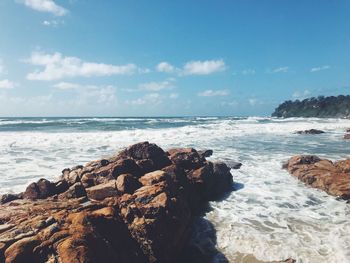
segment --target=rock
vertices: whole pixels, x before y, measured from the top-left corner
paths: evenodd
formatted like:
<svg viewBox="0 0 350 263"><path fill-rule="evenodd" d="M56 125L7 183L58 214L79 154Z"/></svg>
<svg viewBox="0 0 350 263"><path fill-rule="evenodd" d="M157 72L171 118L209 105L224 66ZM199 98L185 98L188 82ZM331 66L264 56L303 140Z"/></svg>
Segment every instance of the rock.
<svg viewBox="0 0 350 263"><path fill-rule="evenodd" d="M209 157L212 156L213 152L213 150L209 150L211 149L207 150L204 150L198 151L198 154L203 158Z"/></svg>
<svg viewBox="0 0 350 263"><path fill-rule="evenodd" d="M19 263L34 262L38 262L38 258L33 252L34 247L39 244L39 239L36 237L28 237L20 240L16 242L6 249L5 253L5 257L6 259L5 263Z"/></svg>
<svg viewBox="0 0 350 263"><path fill-rule="evenodd" d="M158 262L167 263L182 262L181 255L188 241L192 223L202 207L206 206L209 200L214 200L226 191L231 190L232 178L229 167L223 163L213 163L205 160L211 151L198 153L195 149L189 148L174 149L166 153L156 145L144 142L129 147L111 158L92 161L85 165L62 170L62 179L54 183L43 179L29 185L23 195L25 199L17 199L8 204L0 204L0 262L48 262L75 263L86 262L153 263ZM350 168L346 163L338 162L337 168L346 171ZM15 197L8 195L0 197L7 202Z"/></svg>
<svg viewBox="0 0 350 263"><path fill-rule="evenodd" d="M68 190L61 195L63 198L67 198L69 199L74 198L78 198L83 197L87 195L86 192L85 187L84 189L83 185L79 182L71 186L70 186Z"/></svg>
<svg viewBox="0 0 350 263"><path fill-rule="evenodd" d="M344 135L344 139L349 140L350 140L350 133Z"/></svg>
<svg viewBox="0 0 350 263"><path fill-rule="evenodd" d="M204 160L202 156L200 156L196 150L192 148L176 148L168 151L169 157L172 162L173 163L185 169L194 169L198 168L204 164Z"/></svg>
<svg viewBox="0 0 350 263"><path fill-rule="evenodd" d="M350 133L350 128L349 128L345 131L348 133Z"/></svg>
<svg viewBox="0 0 350 263"><path fill-rule="evenodd" d="M308 130L304 130L295 132L295 133L300 134L314 134L312 135L316 134L320 134L325 133L324 131L315 129L312 129Z"/></svg>
<svg viewBox="0 0 350 263"><path fill-rule="evenodd" d="M158 170L146 174L139 179L142 185L147 186L148 186L164 181L170 182L172 179L170 175L164 171L160 170Z"/></svg>
<svg viewBox="0 0 350 263"><path fill-rule="evenodd" d="M350 159L345 160L333 163L332 161L325 159L321 159L316 156L309 156L295 156L290 159L284 166L290 173L308 185L325 191L331 195L337 196L344 199L350 199Z"/></svg>
<svg viewBox="0 0 350 263"><path fill-rule="evenodd" d="M119 154L120 157L127 158L131 158L135 160L138 160L151 159L155 166L155 169L161 169L171 164L171 163L166 154L162 149L155 144L151 144L148 142L143 142L131 146L126 149Z"/></svg>
<svg viewBox="0 0 350 263"><path fill-rule="evenodd" d="M45 179L40 179L37 183L33 183L28 186L25 191L22 197L33 200L38 199L43 199L53 195L57 193L56 192L55 184Z"/></svg>
<svg viewBox="0 0 350 263"><path fill-rule="evenodd" d="M90 199L98 200L102 200L108 197L111 197L118 196L117 184L117 180L110 180L108 182L91 187L86 189L87 195Z"/></svg>
<svg viewBox="0 0 350 263"><path fill-rule="evenodd" d="M116 181L116 187L120 195L125 194L125 193L130 194L134 193L135 190L141 187L141 184L136 177L130 174L123 174L119 176Z"/></svg>
<svg viewBox="0 0 350 263"><path fill-rule="evenodd" d="M231 169L240 169L242 165L242 163L234 161L228 161L227 164Z"/></svg>
<svg viewBox="0 0 350 263"><path fill-rule="evenodd" d="M5 195L1 195L0 198L0 204L4 204L12 201L18 199L22 198L21 197L19 194L3 194Z"/></svg>

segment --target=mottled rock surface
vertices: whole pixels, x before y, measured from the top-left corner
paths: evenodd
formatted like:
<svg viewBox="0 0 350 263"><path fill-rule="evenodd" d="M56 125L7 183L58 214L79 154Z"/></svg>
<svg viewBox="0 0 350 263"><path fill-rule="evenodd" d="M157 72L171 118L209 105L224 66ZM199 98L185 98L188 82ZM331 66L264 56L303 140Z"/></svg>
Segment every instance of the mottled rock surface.
<svg viewBox="0 0 350 263"><path fill-rule="evenodd" d="M325 159L320 159L319 157L311 155L305 155L303 156L295 156L290 159L284 166L290 173L308 185L325 191L329 194L335 196L345 199L350 199L350 159L335 162Z"/></svg>
<svg viewBox="0 0 350 263"><path fill-rule="evenodd" d="M13 263L36 262L40 263L49 262L72 263L89 262L116 262L120 263L133 262L137 263L150 262L174 263L181 259L191 233L191 225L199 207L210 200L214 200L232 189L233 182L229 167L223 163L213 163L204 159L212 154L211 149L198 153L195 149L189 148L173 149L166 152L154 144L144 142L133 145L110 158L94 161L87 164L64 169L59 182L53 182L43 179L29 185L23 194L2 196L0 210L0 262Z"/></svg>

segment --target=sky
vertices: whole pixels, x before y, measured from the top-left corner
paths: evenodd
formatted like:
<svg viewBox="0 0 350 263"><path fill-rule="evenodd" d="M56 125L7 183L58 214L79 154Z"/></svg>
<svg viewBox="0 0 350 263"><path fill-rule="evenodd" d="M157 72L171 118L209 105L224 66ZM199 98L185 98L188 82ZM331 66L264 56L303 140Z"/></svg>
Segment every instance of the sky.
<svg viewBox="0 0 350 263"><path fill-rule="evenodd" d="M0 116L226 116L267 116L284 100L304 99L312 96L350 94L350 0L263 0L175 0L137 0L117 1L69 0L0 0Z"/></svg>

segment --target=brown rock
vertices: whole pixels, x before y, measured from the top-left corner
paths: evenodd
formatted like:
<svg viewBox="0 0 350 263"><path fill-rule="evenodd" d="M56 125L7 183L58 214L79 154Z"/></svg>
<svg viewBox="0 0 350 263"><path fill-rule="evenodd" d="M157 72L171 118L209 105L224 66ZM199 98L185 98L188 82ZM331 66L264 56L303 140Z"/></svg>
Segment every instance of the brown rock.
<svg viewBox="0 0 350 263"><path fill-rule="evenodd" d="M175 148L177 149L172 149L168 151L169 157L172 162L177 165L184 168L185 169L195 169L200 167L204 165L204 160L202 156L200 156L196 150L192 148Z"/></svg>
<svg viewBox="0 0 350 263"><path fill-rule="evenodd" d="M322 160L316 156L293 156L283 167L288 170L291 174L295 176L302 181L311 186L325 191L329 194L340 197L346 199L350 199L350 159L345 160L334 163L329 160L324 159Z"/></svg>
<svg viewBox="0 0 350 263"><path fill-rule="evenodd" d="M111 197L118 196L117 181L118 180L109 180L111 181L91 187L86 189L87 195L90 199L98 200L102 200L108 197Z"/></svg>
<svg viewBox="0 0 350 263"><path fill-rule="evenodd" d="M38 199L43 199L53 195L56 194L55 184L54 184L49 181L45 179L40 179L37 183L33 183L28 186L25 191L22 197L33 200Z"/></svg>
<svg viewBox="0 0 350 263"><path fill-rule="evenodd" d="M21 195L17 194L3 194L5 195L1 195L0 198L0 204L4 204L10 202L14 200L22 198L21 197Z"/></svg>
<svg viewBox="0 0 350 263"><path fill-rule="evenodd" d="M170 182L172 179L170 175L164 171L160 170L158 170L146 174L139 179L142 185L147 186L151 185L164 181Z"/></svg>
<svg viewBox="0 0 350 263"><path fill-rule="evenodd" d="M69 188L66 192L61 195L64 198L69 198L67 199L74 198L78 198L86 196L86 191L82 184L79 182L69 187Z"/></svg>
<svg viewBox="0 0 350 263"><path fill-rule="evenodd" d="M20 240L16 242L6 249L5 253L6 263L22 263L33 262L37 262L37 258L33 253L33 249L34 249L36 245L38 245L40 241L37 237L28 237Z"/></svg>
<svg viewBox="0 0 350 263"><path fill-rule="evenodd" d="M116 181L116 187L120 195L125 194L125 193L130 194L134 193L134 191L140 187L141 187L141 185L137 178L134 176L130 174L123 174L119 176Z"/></svg>

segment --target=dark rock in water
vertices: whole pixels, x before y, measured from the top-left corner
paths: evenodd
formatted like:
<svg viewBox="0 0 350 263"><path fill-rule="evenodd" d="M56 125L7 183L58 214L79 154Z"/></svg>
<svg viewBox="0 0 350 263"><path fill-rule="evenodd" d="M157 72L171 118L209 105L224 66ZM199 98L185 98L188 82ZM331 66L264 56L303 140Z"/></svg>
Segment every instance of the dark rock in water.
<svg viewBox="0 0 350 263"><path fill-rule="evenodd" d="M350 133L350 128L349 128L345 131L348 133Z"/></svg>
<svg viewBox="0 0 350 263"><path fill-rule="evenodd" d="M340 161L333 163L332 161L325 159L321 159L316 156L308 156L295 156L289 159L289 160L284 166L290 173L308 185L325 191L331 195L337 196L343 199L350 199L350 159Z"/></svg>
<svg viewBox="0 0 350 263"><path fill-rule="evenodd" d="M21 195L17 194L3 194L5 195L1 195L0 198L0 204L4 204L10 202L14 200L20 199L21 197Z"/></svg>
<svg viewBox="0 0 350 263"><path fill-rule="evenodd" d="M315 129L309 129L311 130L306 130L294 132L297 134L320 134L325 133L324 131Z"/></svg>
<svg viewBox="0 0 350 263"><path fill-rule="evenodd" d="M211 149L207 150L204 150L198 151L198 154L203 158L209 157L212 156L213 152L213 150L209 150Z"/></svg>
<svg viewBox="0 0 350 263"><path fill-rule="evenodd" d="M344 134L344 139L349 140L350 140L350 133L349 133L345 135Z"/></svg>
<svg viewBox="0 0 350 263"><path fill-rule="evenodd" d="M187 262L181 255L186 255L185 251L199 251L187 249L190 231L193 224L194 215L211 200L216 200L232 189L233 179L228 166L224 163L211 163L204 158L212 152L198 152L191 148L173 149L166 153L156 145L144 142L129 147L118 154L109 158L90 162L84 166L77 166L70 169L64 169L60 181L53 183L44 179L29 185L23 195L23 199L13 199L21 196L2 195L2 201L13 200L8 204L0 204L0 262L50 262L73 263L85 262L154 263L159 262L164 263ZM212 253L203 253L198 262L203 262L205 256L212 256Z"/></svg>
<svg viewBox="0 0 350 263"><path fill-rule="evenodd" d="M227 164L231 169L240 169L242 165L242 163L233 161L228 161Z"/></svg>

